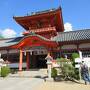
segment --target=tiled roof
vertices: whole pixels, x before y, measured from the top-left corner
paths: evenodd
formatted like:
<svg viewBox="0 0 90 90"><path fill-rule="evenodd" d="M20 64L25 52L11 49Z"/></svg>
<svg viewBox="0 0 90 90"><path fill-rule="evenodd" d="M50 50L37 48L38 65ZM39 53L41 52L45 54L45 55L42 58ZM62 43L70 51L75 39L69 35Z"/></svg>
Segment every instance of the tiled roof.
<svg viewBox="0 0 90 90"><path fill-rule="evenodd" d="M62 32L58 34L58 35L53 38L54 41L61 42L74 41L86 40L90 40L90 29L83 29L85 30L80 30L67 32Z"/></svg>
<svg viewBox="0 0 90 90"><path fill-rule="evenodd" d="M52 37L52 41L61 42L74 41L86 40L90 40L90 29L85 29L87 30L81 30L66 32L62 32L58 34L58 35L53 38ZM36 36L44 40L49 41L50 41L50 40L43 37L39 35L35 34L31 34L23 37L19 37L6 39L0 39L0 47L6 47L17 44L23 40L24 39L30 36Z"/></svg>
<svg viewBox="0 0 90 90"><path fill-rule="evenodd" d="M40 14L51 12L56 10L58 9L53 8L52 9L41 11L36 12L32 12L31 15L35 15Z"/></svg>
<svg viewBox="0 0 90 90"><path fill-rule="evenodd" d="M23 37L15 37L17 38L12 38L4 39L0 39L0 47L7 47L18 43L22 38Z"/></svg>
<svg viewBox="0 0 90 90"><path fill-rule="evenodd" d="M4 36L0 35L0 39L3 39L3 37Z"/></svg>
<svg viewBox="0 0 90 90"><path fill-rule="evenodd" d="M31 36L36 36L42 39L48 41L52 41L50 40L45 38L39 35L35 34L29 34L29 35L21 37L12 38L4 39L0 39L0 47L6 47L17 44L23 40L24 39Z"/></svg>

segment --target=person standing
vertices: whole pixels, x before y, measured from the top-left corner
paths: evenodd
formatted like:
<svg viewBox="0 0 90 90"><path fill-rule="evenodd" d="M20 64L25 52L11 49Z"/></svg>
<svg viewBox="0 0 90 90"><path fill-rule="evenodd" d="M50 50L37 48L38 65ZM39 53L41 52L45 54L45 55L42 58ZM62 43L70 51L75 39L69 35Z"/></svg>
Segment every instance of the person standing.
<svg viewBox="0 0 90 90"><path fill-rule="evenodd" d="M81 75L84 81L85 81L85 84L86 86L88 81L90 85L90 78L89 74L88 67L84 62L85 61L82 61L81 66Z"/></svg>

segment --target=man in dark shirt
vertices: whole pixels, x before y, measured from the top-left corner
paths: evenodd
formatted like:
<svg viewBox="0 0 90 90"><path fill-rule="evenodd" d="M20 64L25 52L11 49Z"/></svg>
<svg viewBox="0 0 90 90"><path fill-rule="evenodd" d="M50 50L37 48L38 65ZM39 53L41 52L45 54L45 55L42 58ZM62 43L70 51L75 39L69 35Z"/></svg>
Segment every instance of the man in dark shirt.
<svg viewBox="0 0 90 90"><path fill-rule="evenodd" d="M88 67L84 62L85 61L82 61L81 68L81 75L84 81L85 81L85 85L86 85L88 81L90 84L90 78L89 74Z"/></svg>

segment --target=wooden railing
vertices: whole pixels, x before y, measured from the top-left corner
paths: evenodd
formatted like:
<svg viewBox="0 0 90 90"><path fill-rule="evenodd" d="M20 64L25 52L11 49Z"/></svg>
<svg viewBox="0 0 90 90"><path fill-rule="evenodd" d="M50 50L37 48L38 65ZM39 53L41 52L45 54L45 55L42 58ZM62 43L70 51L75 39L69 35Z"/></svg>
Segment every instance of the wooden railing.
<svg viewBox="0 0 90 90"><path fill-rule="evenodd" d="M46 32L51 32L52 31L53 32L54 31L55 33L56 29L55 27L49 27L47 28L43 28L37 29L33 29L23 32L23 35L26 35L30 33L31 32L39 33Z"/></svg>
<svg viewBox="0 0 90 90"><path fill-rule="evenodd" d="M35 29L29 30L33 32L33 31L36 32L43 32L52 31L56 31L56 28L54 27L50 27L46 28Z"/></svg>

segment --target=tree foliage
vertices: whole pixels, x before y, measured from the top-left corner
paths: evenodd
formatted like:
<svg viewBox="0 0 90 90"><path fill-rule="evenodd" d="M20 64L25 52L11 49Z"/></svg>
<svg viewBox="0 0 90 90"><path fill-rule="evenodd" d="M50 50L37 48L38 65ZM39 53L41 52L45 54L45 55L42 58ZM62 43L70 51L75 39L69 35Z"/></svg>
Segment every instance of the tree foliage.
<svg viewBox="0 0 90 90"><path fill-rule="evenodd" d="M72 53L72 59L75 60L75 58L79 58L79 54L77 53Z"/></svg>
<svg viewBox="0 0 90 90"><path fill-rule="evenodd" d="M79 54L77 53L72 53L72 64L75 68L75 58L79 58Z"/></svg>
<svg viewBox="0 0 90 90"><path fill-rule="evenodd" d="M54 68L53 67L51 71L51 75L54 79L57 75L57 70Z"/></svg>
<svg viewBox="0 0 90 90"><path fill-rule="evenodd" d="M74 69L75 69L72 64L65 63L64 65L63 63L62 72L63 76L66 78L73 78L75 74Z"/></svg>

